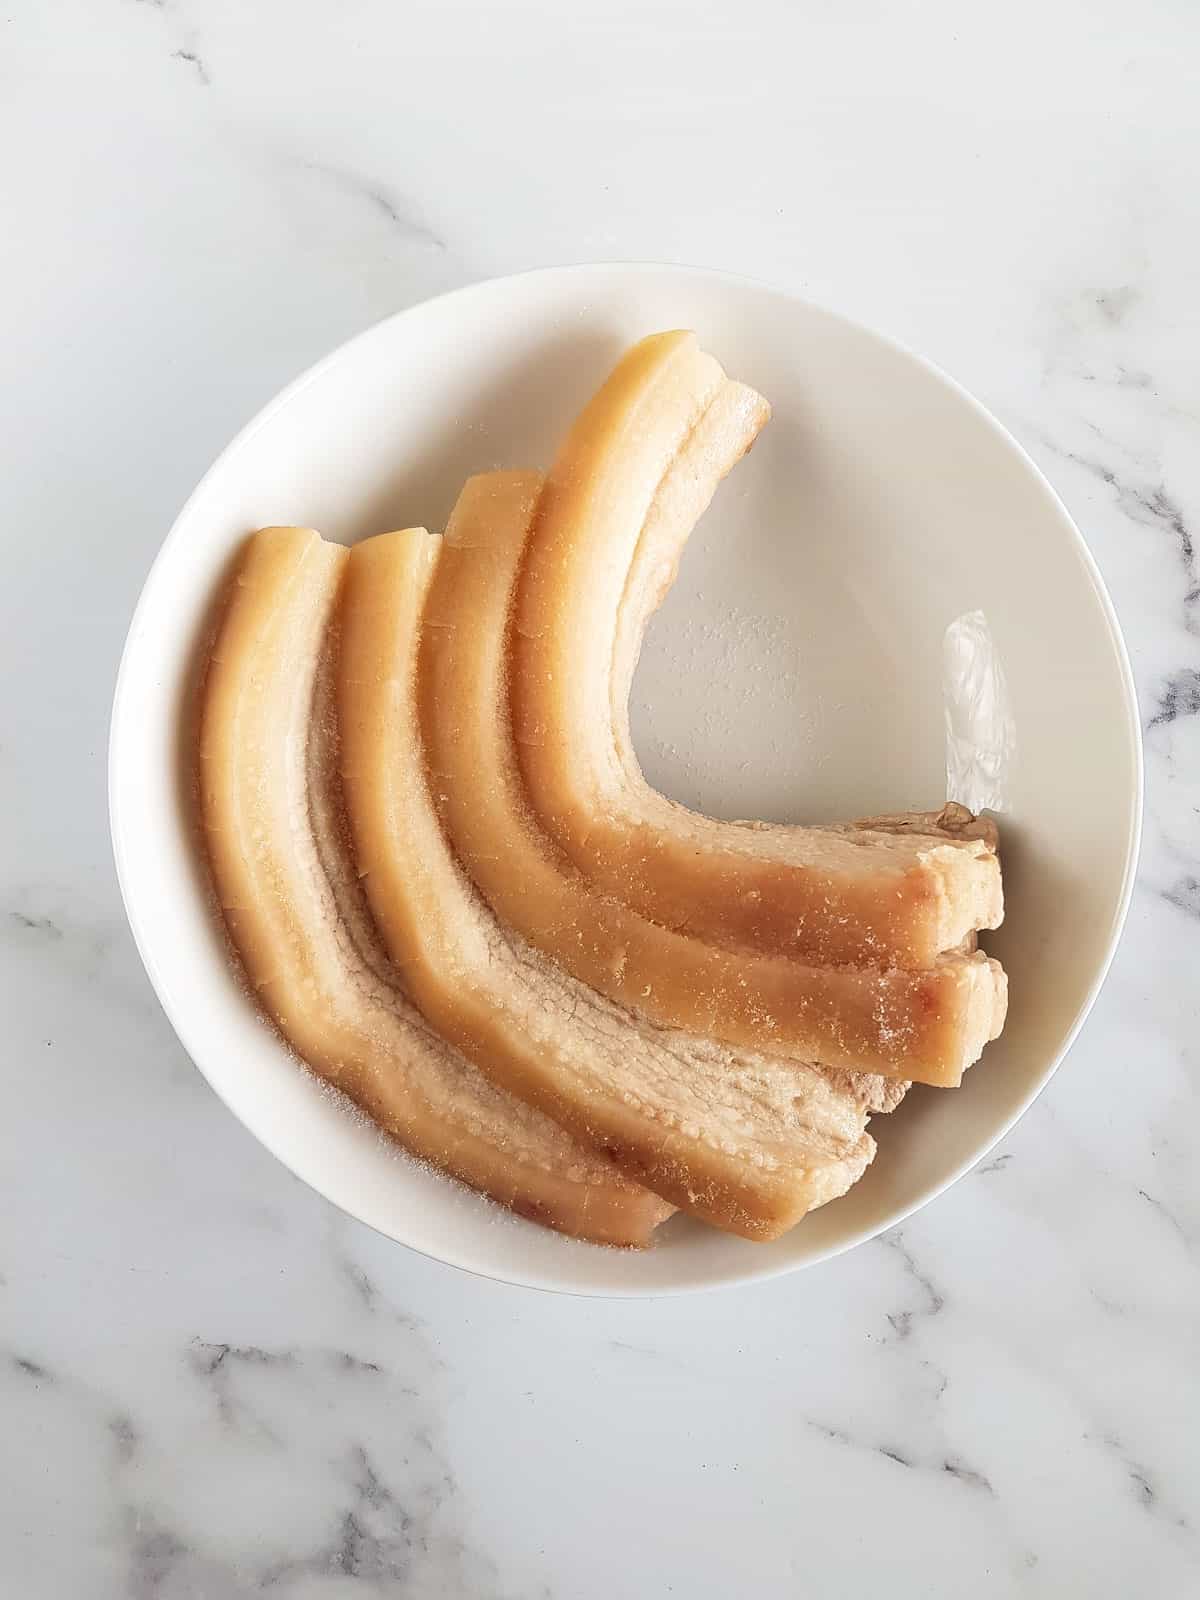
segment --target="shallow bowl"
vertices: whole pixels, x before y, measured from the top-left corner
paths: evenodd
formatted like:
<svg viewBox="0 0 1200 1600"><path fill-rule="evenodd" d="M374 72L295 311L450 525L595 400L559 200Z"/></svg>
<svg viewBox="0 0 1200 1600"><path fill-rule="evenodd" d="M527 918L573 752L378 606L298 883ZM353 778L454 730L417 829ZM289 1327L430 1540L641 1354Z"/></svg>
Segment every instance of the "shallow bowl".
<svg viewBox="0 0 1200 1600"><path fill-rule="evenodd" d="M545 270L471 287L394 316L335 351L282 392L223 452L187 503L154 562L131 627L116 691L110 755L112 834L126 909L149 976L185 1048L225 1103L286 1166L347 1212L425 1255L508 1282L583 1293L648 1295L758 1279L812 1264L874 1236L948 1188L998 1141L1044 1086L1080 1028L1110 963L1130 896L1140 822L1140 737L1129 665L1111 605L1085 543L1052 488L1002 426L952 380L892 342L783 292L702 270L624 265ZM262 524L300 522L346 543L397 525L441 526L466 475L492 467L546 465L568 421L629 341L666 327L692 327L725 367L769 397L774 417L751 457L734 472L691 541L676 587L652 626L634 692L634 733L649 777L679 799L727 817L817 821L940 804L947 792L942 640L955 619L982 611L1007 685L1014 740L997 775L1008 917L984 943L1008 968L1012 994L1007 1029L955 1092L915 1090L895 1116L875 1120L880 1154L860 1185L772 1245L753 1245L675 1217L647 1253L613 1252L574 1243L512 1218L411 1161L303 1072L262 1022L232 972L197 869L181 774L179 726L197 641L222 573L245 534Z"/></svg>

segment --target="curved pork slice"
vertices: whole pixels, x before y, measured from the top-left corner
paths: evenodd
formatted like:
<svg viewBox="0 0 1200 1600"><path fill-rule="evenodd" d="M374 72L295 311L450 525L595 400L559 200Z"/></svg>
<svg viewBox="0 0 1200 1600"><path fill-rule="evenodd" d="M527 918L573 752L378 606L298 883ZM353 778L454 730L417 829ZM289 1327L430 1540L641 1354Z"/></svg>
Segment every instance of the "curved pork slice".
<svg viewBox="0 0 1200 1600"><path fill-rule="evenodd" d="M441 701L436 662L441 646L467 636L474 623L453 594L425 611L431 587L440 593L441 538L410 530L365 541L351 552L342 606L338 684L344 787L358 864L376 922L408 988L433 1026L501 1084L544 1110L667 1199L716 1226L753 1238L774 1238L814 1207L847 1191L873 1157L874 1143L864 1130L870 1093L862 1085L832 1081L812 1066L729 1048L708 1037L656 1026L570 976L498 920L470 883L443 830L427 772L418 694ZM480 793L516 780L511 747L503 771L469 759L462 781ZM503 859L516 841L497 835L485 847ZM461 501L450 532L472 532ZM564 937L586 939L586 931L562 929ZM526 506L519 478L517 512Z"/></svg>
<svg viewBox="0 0 1200 1600"><path fill-rule="evenodd" d="M451 834L471 873L501 920L589 986L656 1022L819 1065L944 1085L956 1084L993 1034L1004 1010L1004 977L998 966L977 953L948 955L926 972L815 966L752 952L735 952L652 923L615 898L597 892L542 832L524 801L508 726L501 671L516 571L541 482L536 474L494 473L469 481L454 511L429 612L427 730ZM479 665L489 651L489 677Z"/></svg>
<svg viewBox="0 0 1200 1600"><path fill-rule="evenodd" d="M966 826L959 807L834 829L718 822L671 802L646 784L634 754L628 723L629 691L647 620L672 583L683 545L721 480L749 448L769 415L766 401L744 385L731 381L688 333L669 333L647 338L628 352L573 426L550 473L529 540L516 611L512 699L521 765L534 808L548 830L593 882L665 926L726 944L828 964L855 963L928 967L977 929L998 926L1003 912L994 828Z"/></svg>
<svg viewBox="0 0 1200 1600"><path fill-rule="evenodd" d="M307 529L272 528L253 536L241 561L208 666L201 711L200 799L211 867L226 926L260 1005L287 1041L314 1072L344 1092L413 1154L522 1215L579 1238L607 1244L644 1245L670 1208L573 1140L558 1125L500 1088L435 1033L397 986L369 918L342 825L329 706L322 702L317 669L348 553Z"/></svg>

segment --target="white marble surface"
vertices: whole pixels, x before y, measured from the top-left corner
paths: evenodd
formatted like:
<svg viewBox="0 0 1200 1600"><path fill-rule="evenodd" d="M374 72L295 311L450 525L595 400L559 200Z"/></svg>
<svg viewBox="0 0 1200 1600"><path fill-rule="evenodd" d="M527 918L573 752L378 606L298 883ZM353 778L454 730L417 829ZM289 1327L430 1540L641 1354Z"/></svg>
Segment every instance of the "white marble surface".
<svg viewBox="0 0 1200 1600"><path fill-rule="evenodd" d="M1196 1086L1200 952L1200 324L1197 320L1200 13L1188 0L1075 0L982 7L587 0L402 0L11 0L0 15L2 528L0 770L0 1072L0 1594L34 1600L416 1597L801 1596L1188 1596L1200 1587L1200 1137ZM581 1303L476 1283L375 1238L299 1186L233 1122L186 1060L158 1009L124 928L108 854L104 790L105 727L119 646L142 575L184 495L223 442L281 383L343 336L437 289L532 264L608 256L707 262L792 286L922 349L976 391L1034 452L1077 515L1111 585L1132 649L1147 730L1148 802L1142 881L1110 983L1071 1058L998 1155L900 1231L822 1269L752 1291L663 1303Z"/></svg>

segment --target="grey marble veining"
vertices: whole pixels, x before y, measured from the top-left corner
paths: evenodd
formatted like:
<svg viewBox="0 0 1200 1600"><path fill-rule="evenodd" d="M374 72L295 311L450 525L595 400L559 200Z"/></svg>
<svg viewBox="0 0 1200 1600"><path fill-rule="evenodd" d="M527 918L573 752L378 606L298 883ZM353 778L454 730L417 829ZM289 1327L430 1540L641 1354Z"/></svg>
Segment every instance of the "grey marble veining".
<svg viewBox="0 0 1200 1600"><path fill-rule="evenodd" d="M1009 6L1002 19L940 0L915 12L872 7L683 8L668 0L468 5L205 0L14 1L0 20L0 134L9 153L0 266L5 577L0 635L0 1003L4 1108L0 1131L0 1595L32 1600L314 1600L403 1595L518 1600L672 1595L1143 1597L1179 1600L1200 1586L1200 1228L1197 975L1200 970L1200 411L1196 314L1200 18L1180 4ZM371 1236L296 1183L230 1118L187 1062L156 1004L126 932L108 856L103 766L112 680L134 596L161 537L198 475L246 417L309 361L376 318L472 278L544 262L617 256L706 262L791 285L928 353L981 395L1046 470L1088 536L1126 626L1141 702L1149 774L1143 863L1127 935L1092 1020L1047 1092L993 1157L900 1230L818 1270L775 1284L694 1301L582 1304L473 1282Z"/></svg>

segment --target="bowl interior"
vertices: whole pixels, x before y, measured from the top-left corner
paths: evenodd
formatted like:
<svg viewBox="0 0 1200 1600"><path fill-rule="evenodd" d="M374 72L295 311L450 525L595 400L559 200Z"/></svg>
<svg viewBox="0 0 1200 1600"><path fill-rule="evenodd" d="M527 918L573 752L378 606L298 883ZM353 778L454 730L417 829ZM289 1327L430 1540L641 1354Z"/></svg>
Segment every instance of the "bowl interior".
<svg viewBox="0 0 1200 1600"><path fill-rule="evenodd" d="M507 1281L596 1293L655 1293L759 1277L811 1262L883 1229L946 1186L1002 1134L1049 1076L1090 1004L1115 944L1133 870L1140 800L1140 751L1129 670L1109 604L1078 533L1050 488L999 426L947 378L877 336L768 288L682 268L602 267L552 270L481 285L387 320L303 376L244 431L204 478L162 548L132 625L114 711L111 775L115 850L130 918L152 980L185 1046L226 1103L289 1168L359 1219L428 1254ZM674 1218L654 1250L637 1256L575 1245L508 1217L411 1162L299 1069L263 1025L236 983L199 883L180 782L179 725L195 645L221 574L245 534L264 523L301 522L345 542L398 525L441 526L466 475L492 467L546 465L566 424L625 345L648 330L691 326L728 369L770 398L774 417L751 457L729 478L691 542L675 589L653 624L634 691L634 731L649 775L672 795L722 815L817 821L941 803L946 791L940 649L947 624L967 611L984 611L1007 679L1017 740L1004 777L1005 927L985 941L1011 975L1009 1025L957 1092L915 1091L895 1116L875 1122L880 1155L859 1186L772 1246L751 1245Z"/></svg>

